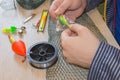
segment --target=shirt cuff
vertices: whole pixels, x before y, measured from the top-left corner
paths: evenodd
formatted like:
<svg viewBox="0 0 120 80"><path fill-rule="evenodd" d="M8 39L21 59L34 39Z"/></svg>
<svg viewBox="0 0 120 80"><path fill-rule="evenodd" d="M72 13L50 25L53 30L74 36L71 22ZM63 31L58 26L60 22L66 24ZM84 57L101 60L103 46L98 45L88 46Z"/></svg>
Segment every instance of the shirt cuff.
<svg viewBox="0 0 120 80"><path fill-rule="evenodd" d="M100 42L100 44L96 53L93 60L91 65L90 68L87 80L120 80L120 50L104 42Z"/></svg>

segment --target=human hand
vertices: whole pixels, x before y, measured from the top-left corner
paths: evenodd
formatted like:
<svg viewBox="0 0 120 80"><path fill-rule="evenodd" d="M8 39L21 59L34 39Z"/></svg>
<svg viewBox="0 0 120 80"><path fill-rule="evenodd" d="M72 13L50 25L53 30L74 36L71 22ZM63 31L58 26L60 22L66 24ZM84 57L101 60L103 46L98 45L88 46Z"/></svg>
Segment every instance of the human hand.
<svg viewBox="0 0 120 80"><path fill-rule="evenodd" d="M70 28L65 30L65 31L62 32L61 37L61 43L63 50L63 54L66 59L67 62L78 65L83 67L88 68L90 67L92 61L98 47L100 42L99 41L92 33L89 29L81 25L77 24L72 24Z"/></svg>
<svg viewBox="0 0 120 80"><path fill-rule="evenodd" d="M74 21L76 18L82 14L86 6L86 0L54 0L49 10L49 12L53 19L56 20L58 15L63 14L68 18L69 18L69 19Z"/></svg>

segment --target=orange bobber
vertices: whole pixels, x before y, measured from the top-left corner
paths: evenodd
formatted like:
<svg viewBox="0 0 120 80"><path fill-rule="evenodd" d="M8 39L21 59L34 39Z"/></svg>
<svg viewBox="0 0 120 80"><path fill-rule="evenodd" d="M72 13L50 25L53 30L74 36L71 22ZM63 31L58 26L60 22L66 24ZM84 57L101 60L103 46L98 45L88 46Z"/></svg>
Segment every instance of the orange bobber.
<svg viewBox="0 0 120 80"><path fill-rule="evenodd" d="M17 54L22 56L26 56L26 47L24 42L20 40L17 41L13 39L9 34L8 37L12 45L12 50Z"/></svg>

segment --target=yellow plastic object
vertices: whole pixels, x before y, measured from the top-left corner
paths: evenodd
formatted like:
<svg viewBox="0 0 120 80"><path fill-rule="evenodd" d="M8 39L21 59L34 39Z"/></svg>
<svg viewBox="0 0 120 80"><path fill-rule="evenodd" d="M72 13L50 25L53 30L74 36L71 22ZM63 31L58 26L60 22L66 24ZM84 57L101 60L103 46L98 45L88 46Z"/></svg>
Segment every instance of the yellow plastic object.
<svg viewBox="0 0 120 80"><path fill-rule="evenodd" d="M48 13L48 11L47 10L43 10L40 21L38 28L38 32L43 32L46 24Z"/></svg>
<svg viewBox="0 0 120 80"><path fill-rule="evenodd" d="M8 28L2 28L2 33L8 34L10 31L10 29Z"/></svg>
<svg viewBox="0 0 120 80"><path fill-rule="evenodd" d="M17 27L16 26L12 26L9 28L2 28L2 32L6 34L11 33L13 34L17 32Z"/></svg>

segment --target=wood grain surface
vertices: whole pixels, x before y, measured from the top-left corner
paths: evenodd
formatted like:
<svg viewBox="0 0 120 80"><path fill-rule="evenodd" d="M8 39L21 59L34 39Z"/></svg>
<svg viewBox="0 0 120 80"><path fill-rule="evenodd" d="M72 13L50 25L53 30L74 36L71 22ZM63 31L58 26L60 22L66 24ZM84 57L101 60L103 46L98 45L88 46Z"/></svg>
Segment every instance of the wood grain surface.
<svg viewBox="0 0 120 80"><path fill-rule="evenodd" d="M17 40L23 40L25 42L27 50L29 49L29 47L35 43L44 41L48 41L48 35L47 30L48 24L46 25L44 33L38 33L34 26L32 25L34 24L40 19L42 10L45 9L47 9L48 11L50 4L50 0L46 0L43 4L34 10L25 10L18 5L17 3L15 4L16 8L14 11L14 9L10 10L4 10L4 9L0 7L0 29L1 31L3 27L4 28L9 27L13 25L17 26L19 29L21 26L25 26L26 28L26 35L25 33L22 37L17 34L11 36ZM31 67L26 59L25 62L22 62L23 59L24 61L24 57L17 55L12 51L10 42L9 41L7 35L0 32L0 80L46 80L46 70L44 69L38 69ZM105 37L109 43L117 47L118 47L118 45L107 27L104 22L100 15L97 11L96 9L94 10L89 12L88 14L96 25L97 26L98 26L101 32ZM25 24L23 24L23 21L29 16L34 13L37 15L34 18Z"/></svg>

